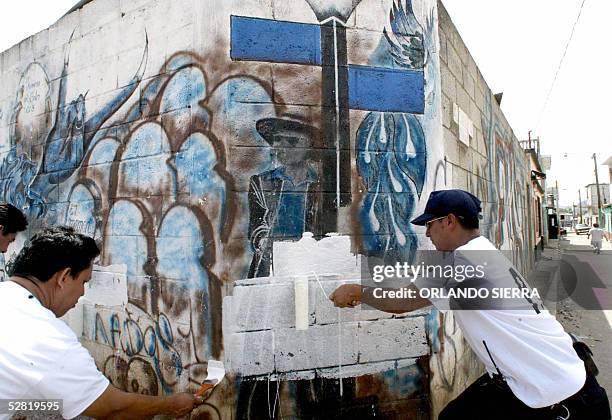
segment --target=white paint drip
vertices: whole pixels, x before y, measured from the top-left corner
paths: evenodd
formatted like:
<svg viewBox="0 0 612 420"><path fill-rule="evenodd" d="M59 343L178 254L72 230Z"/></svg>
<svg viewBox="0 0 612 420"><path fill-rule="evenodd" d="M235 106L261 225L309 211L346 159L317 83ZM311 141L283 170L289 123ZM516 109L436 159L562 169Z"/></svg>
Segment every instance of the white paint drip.
<svg viewBox="0 0 612 420"><path fill-rule="evenodd" d="M374 209L374 205L372 205L370 209L368 214L370 221L370 223L373 227L375 232L378 232L380 228L380 223L375 213ZM378 181L374 198L373 197L373 202L375 203L378 196L379 192L380 181Z"/></svg>
<svg viewBox="0 0 612 420"><path fill-rule="evenodd" d="M337 36L337 31L336 20L333 21L334 37L334 49L335 83L335 94L336 116L335 120L336 124L336 195L336 208L340 208L340 143L340 126L339 115L340 111L339 100L339 80L338 59Z"/></svg>
<svg viewBox="0 0 612 420"><path fill-rule="evenodd" d="M393 210L392 206L391 197L388 197L388 200L390 215L393 227L399 244L403 246L406 242L406 237L397 224L393 215Z"/></svg>
<svg viewBox="0 0 612 420"><path fill-rule="evenodd" d="M399 193L403 191L403 188L401 184L395 177L392 170L391 165L391 159L387 159L387 167L392 185L395 192Z"/></svg>
<svg viewBox="0 0 612 420"><path fill-rule="evenodd" d="M371 140L372 134L374 130L372 128L370 131L369 129L368 135L366 141L365 149L366 149L365 155L364 160L365 158L365 162L369 164L371 162L371 158L370 154L369 147Z"/></svg>
<svg viewBox="0 0 612 420"><path fill-rule="evenodd" d="M343 390L342 367L342 343L341 336L342 338L341 319L341 312L339 306L337 309L338 320L337 325L338 323L338 366L340 390L340 397L344 396L343 395ZM314 276L323 293L325 297L329 300L329 297L324 288L320 280L318 275L314 271L311 272Z"/></svg>
<svg viewBox="0 0 612 420"><path fill-rule="evenodd" d="M339 374L339 381L340 386L339 389L340 397L344 396L343 395L343 389L342 366L342 342L341 338L342 336L341 317L341 313L340 308L337 308L338 320L338 358L339 368L338 366Z"/></svg>
<svg viewBox="0 0 612 420"><path fill-rule="evenodd" d="M416 157L416 150L413 143L410 131L410 126L407 119L405 115L401 115L405 123L407 128L406 135L407 136L406 147L405 153L409 159Z"/></svg>
<svg viewBox="0 0 612 420"><path fill-rule="evenodd" d="M384 113L382 113L380 114L381 132L380 130L381 134L380 139L381 143L386 144L387 141L386 136L387 136L385 124L384 119Z"/></svg>

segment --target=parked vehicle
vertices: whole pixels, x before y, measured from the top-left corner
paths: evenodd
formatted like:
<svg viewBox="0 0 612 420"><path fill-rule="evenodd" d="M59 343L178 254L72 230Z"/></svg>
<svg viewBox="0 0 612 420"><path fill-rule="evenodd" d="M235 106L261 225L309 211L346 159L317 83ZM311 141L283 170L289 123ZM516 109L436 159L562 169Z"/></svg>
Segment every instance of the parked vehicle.
<svg viewBox="0 0 612 420"><path fill-rule="evenodd" d="M585 224L577 224L574 229L575 233L578 235L583 234L581 233L589 234L591 227Z"/></svg>

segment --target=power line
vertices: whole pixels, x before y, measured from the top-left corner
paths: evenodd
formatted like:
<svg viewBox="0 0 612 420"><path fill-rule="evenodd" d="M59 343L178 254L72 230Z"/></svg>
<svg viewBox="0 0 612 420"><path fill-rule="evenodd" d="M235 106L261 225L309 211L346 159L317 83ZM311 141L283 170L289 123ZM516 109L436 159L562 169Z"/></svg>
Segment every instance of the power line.
<svg viewBox="0 0 612 420"><path fill-rule="evenodd" d="M580 7L578 15L572 27L571 31L570 36L565 46L561 59L557 68L552 82L548 92L542 108L539 115L536 126L534 131L538 129L539 126L553 89L567 52L575 31L575 29L580 18L586 0L583 0Z"/></svg>

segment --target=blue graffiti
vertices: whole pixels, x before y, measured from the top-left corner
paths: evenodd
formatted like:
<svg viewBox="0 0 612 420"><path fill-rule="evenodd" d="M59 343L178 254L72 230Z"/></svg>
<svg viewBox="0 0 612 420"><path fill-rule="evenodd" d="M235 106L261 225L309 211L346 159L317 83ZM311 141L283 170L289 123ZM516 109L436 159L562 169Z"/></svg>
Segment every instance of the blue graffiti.
<svg viewBox="0 0 612 420"><path fill-rule="evenodd" d="M103 125L129 98L136 90L144 73L148 52L148 37L140 65L136 73L127 85L113 98L92 116L87 116L85 100L87 93L79 95L77 99L72 101L66 107L67 77L69 60L67 52L60 80L57 108L54 125L47 137L44 145L42 162L26 191L28 199L38 209L38 216L46 213L46 197L53 188L70 177L80 166L95 136Z"/></svg>
<svg viewBox="0 0 612 420"><path fill-rule="evenodd" d="M357 170L363 181L367 190L360 212L360 217L365 251L374 255L385 255L390 261L395 258L412 258L418 243L409 222L417 197L422 192L426 173L426 147L424 133L416 117L410 114L380 113L368 113L357 132Z"/></svg>
<svg viewBox="0 0 612 420"><path fill-rule="evenodd" d="M423 28L420 23L416 20L413 9L411 0L405 0L405 7L400 0L398 4L394 1L390 20L394 42L385 27L383 33L391 48L390 52L394 60L399 66L408 68L421 69L425 66L426 52L424 44Z"/></svg>
<svg viewBox="0 0 612 420"><path fill-rule="evenodd" d="M384 256L385 261L393 262L399 259L412 260L419 241L408 223L423 190L427 169L427 152L424 132L420 121L413 113L422 113L424 109L423 69L426 61L426 52L423 42L423 29L414 16L411 0L406 0L405 6L394 1L390 15L391 34L385 29L383 38L371 59L371 64L409 69L419 78L406 83L394 85L395 90L409 92L415 105L408 113L372 112L366 115L357 132L357 170L365 186L365 194L359 213L362 229L364 252L371 255Z"/></svg>

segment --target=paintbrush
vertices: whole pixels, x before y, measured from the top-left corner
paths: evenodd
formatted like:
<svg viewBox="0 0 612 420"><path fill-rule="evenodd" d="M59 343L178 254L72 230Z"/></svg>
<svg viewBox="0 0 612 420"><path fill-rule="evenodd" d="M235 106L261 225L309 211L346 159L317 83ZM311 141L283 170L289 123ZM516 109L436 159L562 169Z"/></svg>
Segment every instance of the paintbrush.
<svg viewBox="0 0 612 420"><path fill-rule="evenodd" d="M221 382L225 375L224 363L216 360L208 360L207 376L202 383L199 390L195 394L196 396L201 397L206 393L213 388L219 383Z"/></svg>

